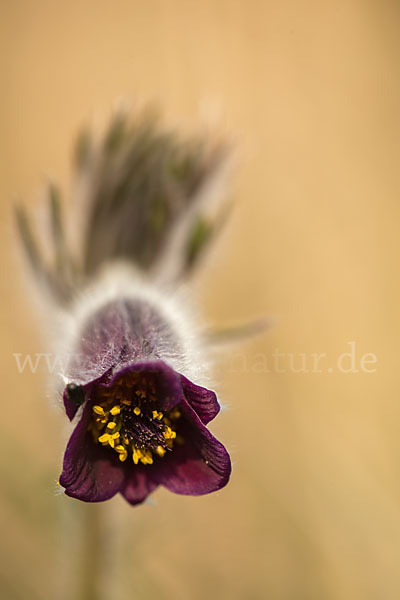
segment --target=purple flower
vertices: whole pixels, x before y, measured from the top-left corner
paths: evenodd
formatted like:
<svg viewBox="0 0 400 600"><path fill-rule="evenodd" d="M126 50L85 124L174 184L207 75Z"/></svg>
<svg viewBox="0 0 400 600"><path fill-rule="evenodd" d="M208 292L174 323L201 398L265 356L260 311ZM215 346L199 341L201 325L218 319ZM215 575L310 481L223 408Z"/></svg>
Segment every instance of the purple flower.
<svg viewBox="0 0 400 600"><path fill-rule="evenodd" d="M67 385L64 392L65 409L70 419L74 418L82 403L81 415L67 445L60 482L67 495L89 502L106 500L120 492L130 504L141 503L159 484L178 494L201 495L218 490L228 483L231 469L229 456L225 448L210 432L206 426L221 410L214 392L193 383L162 360L159 355L172 355L180 350L169 326L148 302L124 299L112 302L97 311L85 326L79 350L79 360L75 366L78 378L85 383ZM92 379L86 380L84 370L92 374Z"/></svg>
<svg viewBox="0 0 400 600"><path fill-rule="evenodd" d="M89 502L103 501L120 492L131 504L141 503L159 484L180 494L199 495L220 489L228 482L231 467L228 452L206 427L220 409L215 393L198 384L203 378L201 340L187 314L187 300L179 299L181 291L206 254L229 211L215 203L225 174L228 153L224 143L197 138L183 140L177 133L163 129L152 112L130 121L125 114L117 113L103 137L97 140L86 131L80 136L75 153L77 220L68 227L63 218L60 190L52 183L47 188L50 228L49 251L44 253L26 212L20 207L16 210L17 225L28 262L39 289L49 331L56 332L55 354L75 357L59 374L66 413L75 426L66 448L60 484L68 495Z"/></svg>

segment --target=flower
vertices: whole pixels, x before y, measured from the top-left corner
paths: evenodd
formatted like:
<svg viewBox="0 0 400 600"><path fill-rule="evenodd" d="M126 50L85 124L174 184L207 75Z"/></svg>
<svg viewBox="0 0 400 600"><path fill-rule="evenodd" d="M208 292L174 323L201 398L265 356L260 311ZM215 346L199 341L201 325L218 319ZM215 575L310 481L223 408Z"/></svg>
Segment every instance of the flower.
<svg viewBox="0 0 400 600"><path fill-rule="evenodd" d="M215 197L224 175L227 152L224 144L197 139L182 141L177 134L163 130L151 112L131 123L124 113L118 112L103 137L96 141L85 130L79 138L75 154L77 207L80 218L69 229L64 226L59 190L52 182L47 189L50 223L50 252L43 254L26 213L20 206L16 211L17 225L28 262L41 295L47 329L56 332L56 353L74 357L58 374L65 410L74 427L65 451L60 484L67 495L88 502L104 501L120 493L132 504L141 503L159 484L180 494L199 495L220 489L228 482L231 468L228 452L206 427L220 409L215 393L204 387L204 371L200 348L202 341L179 296L224 220L228 211L215 208Z"/></svg>
<svg viewBox="0 0 400 600"><path fill-rule="evenodd" d="M67 445L60 482L67 495L89 502L106 500L120 492L130 504L141 503L159 484L178 494L199 495L219 490L228 482L231 469L229 456L225 448L210 432L206 426L221 410L214 392L195 384L159 358L162 344L164 354L173 348L165 348L165 343L173 343L168 327L148 302L120 299L106 305L95 313L83 332L77 369L81 380L83 365L92 374L95 362L103 360L104 373L81 384L68 383L64 391L64 405L69 418L73 419L83 403L81 415Z"/></svg>

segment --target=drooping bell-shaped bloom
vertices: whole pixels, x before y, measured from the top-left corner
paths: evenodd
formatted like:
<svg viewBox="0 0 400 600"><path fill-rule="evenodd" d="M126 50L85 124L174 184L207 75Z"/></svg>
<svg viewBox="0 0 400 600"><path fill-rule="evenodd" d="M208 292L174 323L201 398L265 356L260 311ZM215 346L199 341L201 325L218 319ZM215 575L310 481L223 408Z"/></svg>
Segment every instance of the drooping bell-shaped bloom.
<svg viewBox="0 0 400 600"><path fill-rule="evenodd" d="M94 146L87 138L80 140L78 156L82 210L84 214L80 252L71 253L62 224L58 193L52 184L49 188L50 211L54 248L54 263L49 265L42 259L25 213L21 210L17 213L19 229L33 272L50 302L58 324L58 343L72 359L60 375L63 385L62 396L66 413L74 427L65 451L60 484L67 495L88 502L104 501L120 492L130 504L140 503L159 485L179 494L200 495L218 490L228 482L231 468L229 456L224 446L212 435L207 426L220 410L215 393L199 383L203 379L200 342L179 296L180 285L195 266L215 228L204 212L210 192L210 182L220 169L224 156L221 146L208 147L201 142L179 143L173 134L164 134L152 121L144 120L132 126L119 114L101 142Z"/></svg>
<svg viewBox="0 0 400 600"><path fill-rule="evenodd" d="M60 483L68 495L87 501L106 500L119 492L132 504L142 502L159 484L179 494L199 495L218 490L227 483L230 473L229 455L222 444L210 433L206 426L218 413L219 405L213 392L192 382L172 367L167 358L182 351L171 327L148 301L119 298L99 309L85 325L80 343L76 377L80 384L67 384L64 393L64 402L67 414L72 420L82 402L81 415L67 446ZM84 368L91 374L86 380Z"/></svg>

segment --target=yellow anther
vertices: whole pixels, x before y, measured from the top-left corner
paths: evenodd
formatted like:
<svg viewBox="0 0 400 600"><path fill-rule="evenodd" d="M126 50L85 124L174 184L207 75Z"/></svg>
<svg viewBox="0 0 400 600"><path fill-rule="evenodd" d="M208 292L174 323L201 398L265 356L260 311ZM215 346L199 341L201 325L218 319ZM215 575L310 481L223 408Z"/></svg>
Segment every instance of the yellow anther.
<svg viewBox="0 0 400 600"><path fill-rule="evenodd" d="M108 435L108 443L113 449L114 447L116 442L119 438L119 433L116 433L112 434L106 434L104 435Z"/></svg>
<svg viewBox="0 0 400 600"><path fill-rule="evenodd" d="M118 384L109 389L98 389L97 404L89 408L92 414L88 428L95 442L102 445L113 449L121 462L125 462L129 456L135 465L150 465L160 457L164 457L169 450L178 442L180 437L176 432L175 420L181 415L178 406L167 412L151 409L158 406L157 400L154 395L157 387L154 380L137 373L129 376L129 386L126 378L122 377ZM135 423L123 418L126 416L125 407L130 407L131 414L145 419L151 418L156 429L163 437L157 446L153 446L155 435L148 438L139 431L136 432ZM142 406L143 402L147 403L148 408ZM156 419L161 425L155 424Z"/></svg>
<svg viewBox="0 0 400 600"><path fill-rule="evenodd" d="M140 460L142 463L143 464L153 464L153 459L151 451L147 450L143 452L142 450Z"/></svg>
<svg viewBox="0 0 400 600"><path fill-rule="evenodd" d="M145 454L145 459L147 464L153 464L153 460L152 453L149 451L148 450Z"/></svg>
<svg viewBox="0 0 400 600"><path fill-rule="evenodd" d="M127 451L125 450L124 452L119 454L119 460L122 462L124 462L126 459L128 455Z"/></svg>
<svg viewBox="0 0 400 600"><path fill-rule="evenodd" d="M168 426L165 431L164 434L165 439L174 439L176 436L176 432L174 431Z"/></svg>
<svg viewBox="0 0 400 600"><path fill-rule="evenodd" d="M135 465L137 465L139 461L139 456L138 451L134 448L132 455L132 458Z"/></svg>

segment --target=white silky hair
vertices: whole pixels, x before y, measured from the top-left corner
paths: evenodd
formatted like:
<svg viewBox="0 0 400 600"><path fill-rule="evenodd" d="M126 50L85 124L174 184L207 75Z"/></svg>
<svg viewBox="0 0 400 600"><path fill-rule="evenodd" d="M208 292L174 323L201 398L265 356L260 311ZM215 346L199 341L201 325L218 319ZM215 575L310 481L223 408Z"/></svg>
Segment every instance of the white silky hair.
<svg viewBox="0 0 400 600"><path fill-rule="evenodd" d="M174 289L157 287L129 264L122 262L114 262L105 267L87 286L78 292L70 308L66 309L56 308L56 314L53 345L55 355L60 357L60 366L68 364L68 359L76 353L85 325L98 311L111 302L123 299L147 303L167 325L178 342L173 352L170 343L164 343L161 335L157 349L160 359L195 383L206 386L210 384L209 366L200 326L200 319L189 290L183 286ZM65 385L70 382L67 368L61 369L58 375L59 384ZM99 357L99 361L107 361L107 357Z"/></svg>

